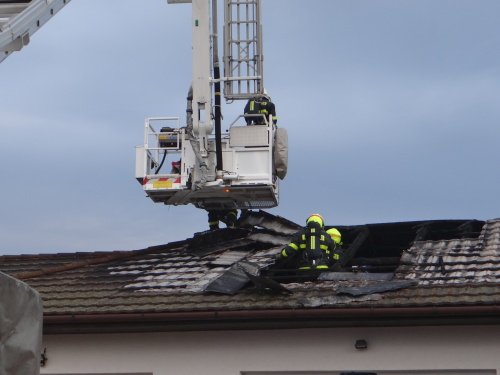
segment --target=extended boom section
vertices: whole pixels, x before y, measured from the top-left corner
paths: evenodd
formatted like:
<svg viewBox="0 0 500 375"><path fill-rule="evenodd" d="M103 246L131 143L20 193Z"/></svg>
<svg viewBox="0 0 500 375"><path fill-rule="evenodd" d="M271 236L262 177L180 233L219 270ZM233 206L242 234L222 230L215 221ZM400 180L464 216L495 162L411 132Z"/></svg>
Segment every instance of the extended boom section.
<svg viewBox="0 0 500 375"><path fill-rule="evenodd" d="M147 196L155 202L170 205L192 204L196 207L211 210L270 208L278 205L278 182L285 177L287 168L287 135L284 128L278 128L275 110L265 110L257 104L270 100L263 86L261 18L260 0L224 0L224 77L220 77L218 50L217 0L169 0L169 3L192 3L192 41L193 45L191 85L187 97L186 119L185 126L180 126L180 117L163 117L147 118L145 122L144 145L136 148L136 176ZM221 82L224 87L224 98L234 104L241 100L252 100L252 112L241 115L227 127L226 133L221 133ZM246 106L240 104L240 111Z"/></svg>

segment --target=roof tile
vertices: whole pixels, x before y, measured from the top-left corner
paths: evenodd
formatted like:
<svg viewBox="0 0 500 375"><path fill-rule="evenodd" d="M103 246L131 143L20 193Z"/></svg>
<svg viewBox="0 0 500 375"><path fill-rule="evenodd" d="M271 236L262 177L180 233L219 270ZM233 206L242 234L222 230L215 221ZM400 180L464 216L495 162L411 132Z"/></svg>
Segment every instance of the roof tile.
<svg viewBox="0 0 500 375"><path fill-rule="evenodd" d="M389 274L355 274L349 271L349 276L305 281L298 279L293 282L277 280L292 294L285 295L266 287L266 279L257 273L274 267L274 257L301 227L285 219L262 212L248 212L241 223L244 228L234 232L224 229L206 238L201 234L185 241L133 251L11 256L0 256L0 270L12 275L25 275L28 283L41 293L46 315L133 313L191 311L294 309L300 308L391 307L485 305L500 304L500 219L487 221L477 238L456 238L440 240L421 240L410 243L408 247L400 249L401 258L392 278ZM230 295L208 292L206 288L224 275L239 261L252 266L256 271L254 283L261 279L263 284L258 288L248 280L243 282L250 286ZM410 280L417 285L395 290L387 290L388 283L398 283ZM351 289L372 291L355 297L341 292ZM383 250L376 250L373 260L378 262L384 259ZM356 228L345 227L346 232L356 233ZM395 258L392 252L387 259ZM379 243L377 249L384 249ZM371 254L368 248L364 254Z"/></svg>

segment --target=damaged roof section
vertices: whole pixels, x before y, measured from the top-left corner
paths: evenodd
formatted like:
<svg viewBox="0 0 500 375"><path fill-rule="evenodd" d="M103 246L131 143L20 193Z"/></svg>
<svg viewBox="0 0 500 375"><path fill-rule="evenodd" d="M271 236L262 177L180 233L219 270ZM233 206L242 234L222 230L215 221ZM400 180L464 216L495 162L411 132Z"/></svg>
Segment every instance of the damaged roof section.
<svg viewBox="0 0 500 375"><path fill-rule="evenodd" d="M239 228L230 230L209 231L200 233L193 238L188 250L198 255L202 255L218 253L217 259L212 261L212 265L221 265L225 262L224 266L229 266L216 278L206 285L205 291L229 294L234 294L251 282L256 288L267 289L280 293L287 293L288 290L272 280L260 276L260 272L274 264L274 258L302 227L280 217L274 216L262 211L257 212L247 211L239 218Z"/></svg>
<svg viewBox="0 0 500 375"><path fill-rule="evenodd" d="M411 247L402 254L400 265L396 272L399 277L411 280L418 280L421 285L477 283L498 283L500 279L500 220L493 220L485 223L479 236L475 238L457 238L428 241L415 241Z"/></svg>
<svg viewBox="0 0 500 375"><path fill-rule="evenodd" d="M414 306L500 305L500 220L480 221L454 220L377 224L354 226L335 226L342 232L344 245L347 255L338 269L318 274L303 274L291 270L283 277L283 270L276 269L275 257L302 227L283 218L261 211L247 211L241 216L238 228L198 233L191 239L134 251L38 255L0 256L0 270L25 280L42 295L46 315L109 314L175 312L277 310L325 308L398 308Z"/></svg>
<svg viewBox="0 0 500 375"><path fill-rule="evenodd" d="M446 241L452 239L459 240L474 239L480 235L484 222L475 220L436 220L432 221L404 222L360 225L362 226L342 226L336 227L341 231L347 255L343 260L343 267L347 267L355 271L368 272L393 272L400 264L401 255L416 242Z"/></svg>

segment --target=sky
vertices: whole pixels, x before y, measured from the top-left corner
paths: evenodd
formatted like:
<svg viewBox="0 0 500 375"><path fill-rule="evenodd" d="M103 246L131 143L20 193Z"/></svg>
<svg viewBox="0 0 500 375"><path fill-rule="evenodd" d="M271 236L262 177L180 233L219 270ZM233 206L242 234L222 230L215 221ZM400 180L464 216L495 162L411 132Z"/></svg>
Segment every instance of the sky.
<svg viewBox="0 0 500 375"><path fill-rule="evenodd" d="M490 0L263 0L263 25L265 86L276 106L279 126L287 129L289 140L289 173L281 183L279 206L267 211L301 224L311 213L322 213L327 225L349 225L435 219L491 219L500 217L500 1ZM33 36L29 45L0 63L0 155L2 180L0 198L0 254L19 254L138 249L185 239L208 228L206 212L190 206L171 207L151 202L135 179L135 146L142 143L145 116L184 116L187 90L191 81L191 4L168 5L165 0L73 0ZM227 123L243 110L244 102L222 107Z"/></svg>

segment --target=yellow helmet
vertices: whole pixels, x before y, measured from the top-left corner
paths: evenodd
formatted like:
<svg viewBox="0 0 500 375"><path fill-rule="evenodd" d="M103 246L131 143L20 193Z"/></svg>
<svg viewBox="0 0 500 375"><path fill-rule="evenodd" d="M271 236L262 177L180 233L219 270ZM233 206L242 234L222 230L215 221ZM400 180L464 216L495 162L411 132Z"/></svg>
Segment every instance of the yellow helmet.
<svg viewBox="0 0 500 375"><path fill-rule="evenodd" d="M341 233L335 228L331 228L326 231L330 236L335 243L337 244L341 244Z"/></svg>
<svg viewBox="0 0 500 375"><path fill-rule="evenodd" d="M323 229L324 225L324 220L322 216L318 214L313 214L309 216L306 221L306 225L312 222L318 223Z"/></svg>

